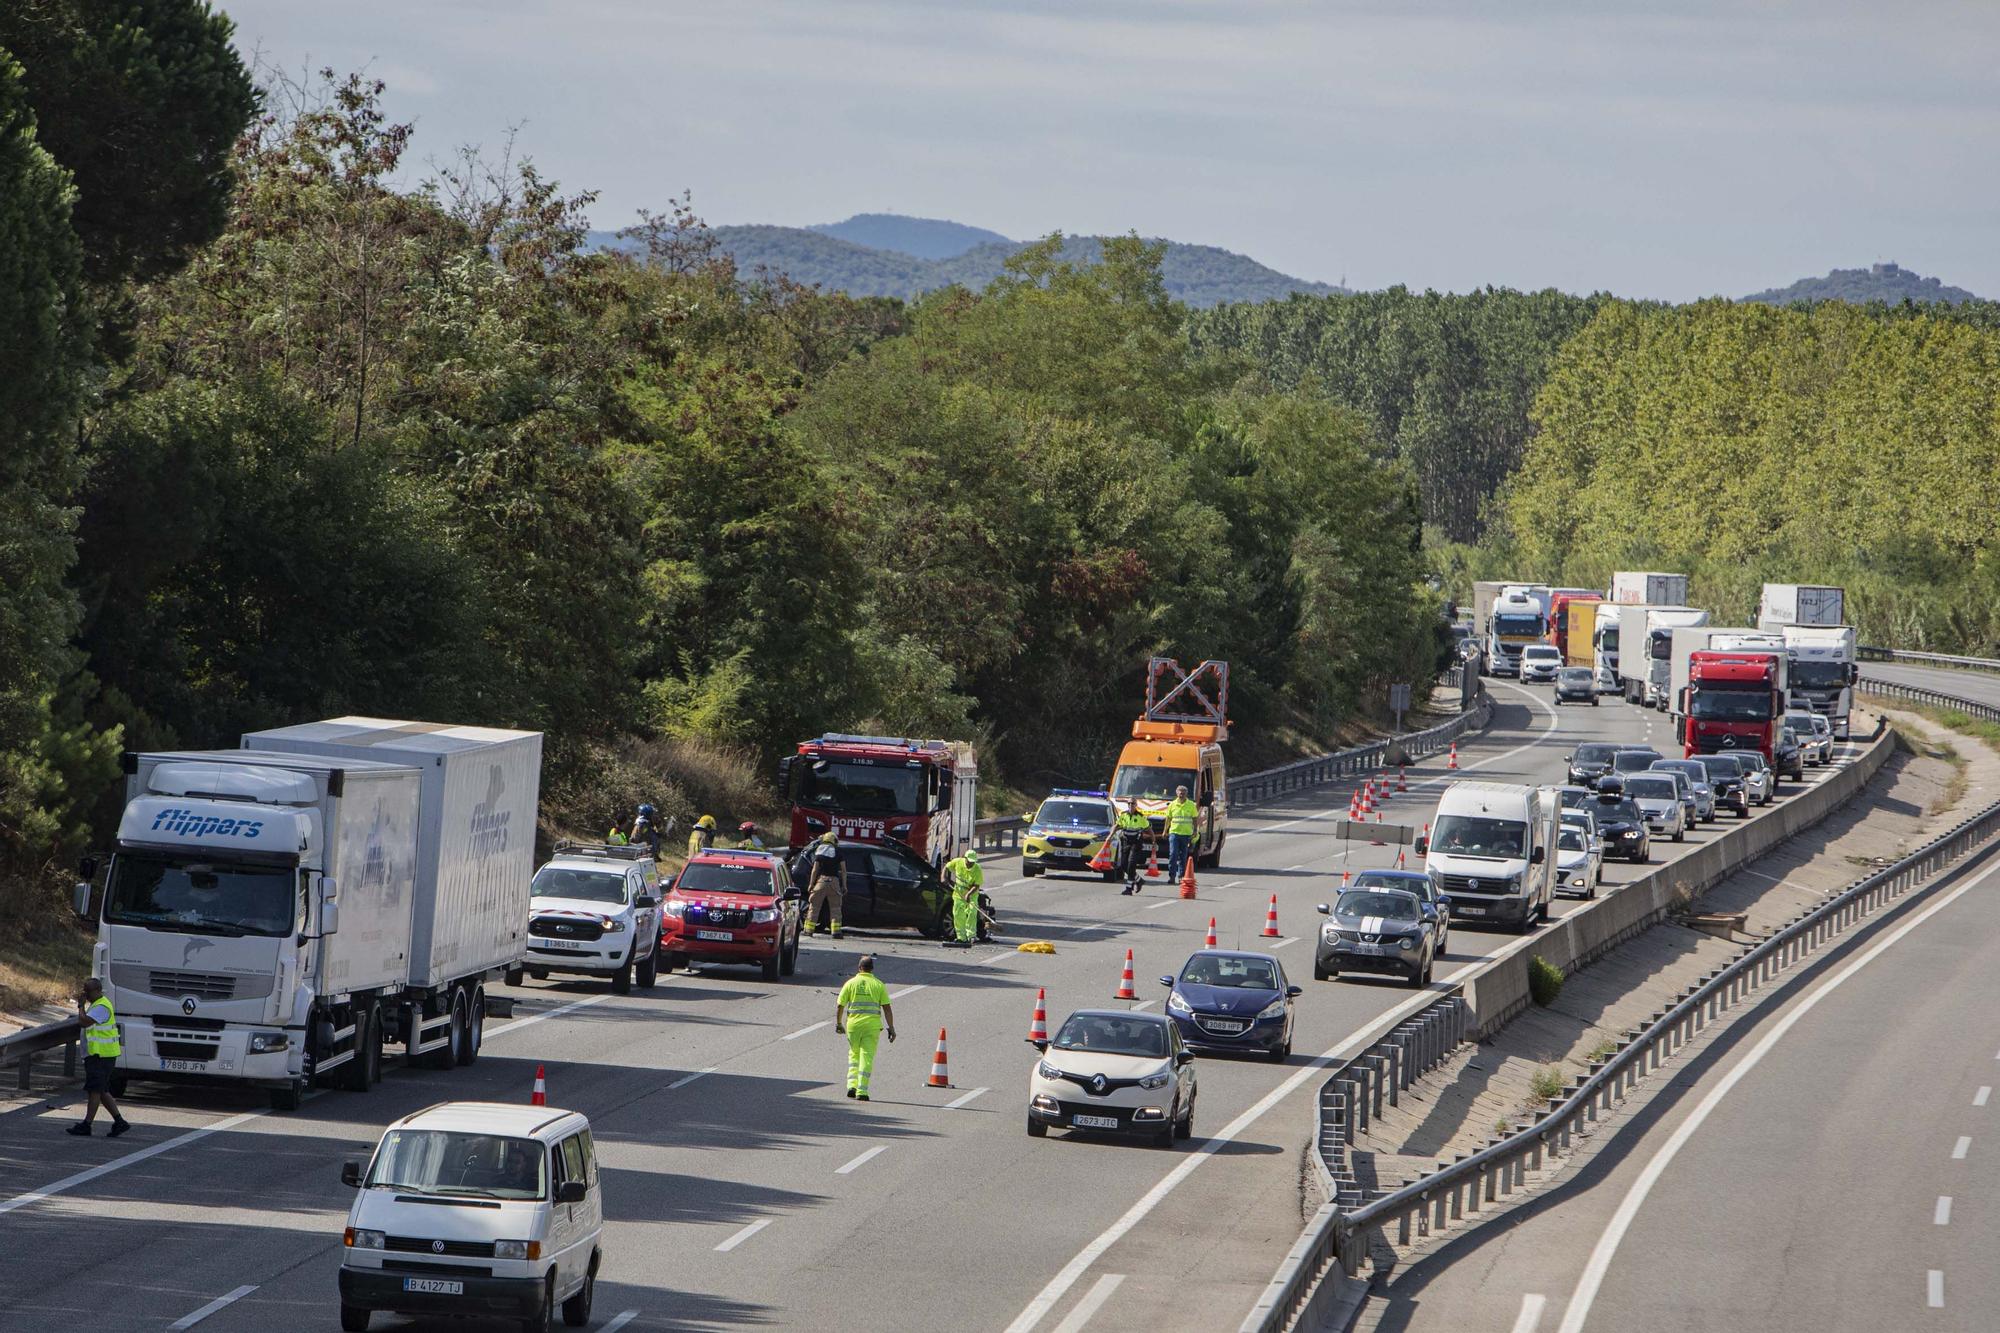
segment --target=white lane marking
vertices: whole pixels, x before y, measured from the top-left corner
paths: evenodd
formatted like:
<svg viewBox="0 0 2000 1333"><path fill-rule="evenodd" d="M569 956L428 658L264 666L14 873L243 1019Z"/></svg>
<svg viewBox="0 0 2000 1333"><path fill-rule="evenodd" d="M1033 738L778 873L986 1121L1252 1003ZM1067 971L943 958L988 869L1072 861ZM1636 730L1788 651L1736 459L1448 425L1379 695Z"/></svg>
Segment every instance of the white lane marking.
<svg viewBox="0 0 2000 1333"><path fill-rule="evenodd" d="M1944 1275L1941 1270L1929 1270L1927 1276L1927 1307L1932 1308L1942 1308L1944 1303L1943 1286Z"/></svg>
<svg viewBox="0 0 2000 1333"><path fill-rule="evenodd" d="M1547 1304L1546 1296L1535 1293L1523 1294L1521 1309L1512 1328L1512 1333L1536 1333Z"/></svg>
<svg viewBox="0 0 2000 1333"><path fill-rule="evenodd" d="M850 1174L886 1150L886 1145L877 1145L864 1151L836 1170L834 1174L841 1175Z"/></svg>
<svg viewBox="0 0 2000 1333"><path fill-rule="evenodd" d="M1115 1291L1123 1280L1123 1275L1105 1274L1098 1279L1060 1324L1056 1327L1055 1333L1079 1333Z"/></svg>
<svg viewBox="0 0 2000 1333"><path fill-rule="evenodd" d="M1945 1226L1949 1224L1952 1204L1952 1196L1941 1196L1937 1199L1934 1211L1934 1225Z"/></svg>
<svg viewBox="0 0 2000 1333"><path fill-rule="evenodd" d="M1976 1092L1972 1103L1974 1107L1983 1107L1987 1104L1992 1091L1991 1086L1981 1086Z"/></svg>
<svg viewBox="0 0 2000 1333"><path fill-rule="evenodd" d="M800 1029L786 1035L781 1039L788 1041L796 1039L830 1026L831 1020L824 1020Z"/></svg>
<svg viewBox="0 0 2000 1333"><path fill-rule="evenodd" d="M615 1333L633 1320L639 1315L640 1311L635 1309L621 1312L603 1326L601 1333Z"/></svg>
<svg viewBox="0 0 2000 1333"><path fill-rule="evenodd" d="M717 1252L727 1252L733 1250L769 1225L772 1219L766 1218L753 1221L713 1248Z"/></svg>
<svg viewBox="0 0 2000 1333"><path fill-rule="evenodd" d="M242 1113L196 1129L65 1178L40 1189L23 1193L0 1203L1 1215L64 1193L106 1175L218 1133L225 1132L272 1113L267 1109Z"/></svg>
<svg viewBox="0 0 2000 1333"><path fill-rule="evenodd" d="M716 1071L718 1067L711 1066L688 1074L668 1085L668 1090L675 1090L688 1085L697 1080Z"/></svg>
<svg viewBox="0 0 2000 1333"><path fill-rule="evenodd" d="M1130 1008L1131 1012L1143 1011L1155 1002L1152 998L1133 1003Z"/></svg>
<svg viewBox="0 0 2000 1333"><path fill-rule="evenodd" d="M194 1311L169 1326L169 1332L191 1328L209 1316L221 1310L257 1289L255 1285L240 1286Z"/></svg>
<svg viewBox="0 0 2000 1333"><path fill-rule="evenodd" d="M1169 898L1157 903L1149 905L1142 910L1151 911L1156 911L1166 907L1172 906L1179 900L1175 898Z"/></svg>
<svg viewBox="0 0 2000 1333"><path fill-rule="evenodd" d="M1790 1012L1783 1016L1743 1059L1723 1077L1646 1165L1595 1245L1568 1304L1558 1333L1582 1333L1601 1285L1620 1244L1652 1190L1682 1148L1692 1139L1726 1095L1813 1009L1833 991L1922 924L2000 871L1998 862L1961 883L1899 925L1835 974L1825 979Z"/></svg>
<svg viewBox="0 0 2000 1333"><path fill-rule="evenodd" d="M1189 1174L1241 1134L1311 1078L1365 1042L1374 1031L1391 1029L1407 1015L1434 1001L1436 995L1426 992L1412 995L1342 1039L1340 1043L1301 1065L1282 1083L1226 1125L1218 1134L1195 1142L1191 1150L1109 1227L1077 1253L1044 1287L1007 1328L1006 1333L1029 1333L1098 1259L1151 1213Z"/></svg>
<svg viewBox="0 0 2000 1333"><path fill-rule="evenodd" d="M1960 1136L1956 1141L1951 1156L1953 1160L1962 1160L1966 1158L1971 1144L1971 1136Z"/></svg>
<svg viewBox="0 0 2000 1333"><path fill-rule="evenodd" d="M945 1106L945 1110L959 1109L990 1090L989 1088L979 1087L965 1093Z"/></svg>
<svg viewBox="0 0 2000 1333"><path fill-rule="evenodd" d="M1275 951L1297 941L1300 937L1287 937L1279 941L1270 945L1269 948Z"/></svg>
<svg viewBox="0 0 2000 1333"><path fill-rule="evenodd" d="M1219 889L1225 889L1238 886L1248 881L1244 880L1245 879L1236 879L1216 887Z"/></svg>
<svg viewBox="0 0 2000 1333"><path fill-rule="evenodd" d="M1019 878L1006 882L998 886L1002 888L1013 887L1033 882L1030 878Z"/></svg>
<svg viewBox="0 0 2000 1333"><path fill-rule="evenodd" d="M928 988L931 983L917 983L890 993L889 998L893 1001L918 991Z"/></svg>
<svg viewBox="0 0 2000 1333"><path fill-rule="evenodd" d="M500 1027L487 1029L484 1035L486 1040L512 1033L583 1008L608 1002L611 996L595 996L575 1001L504 1024Z"/></svg>

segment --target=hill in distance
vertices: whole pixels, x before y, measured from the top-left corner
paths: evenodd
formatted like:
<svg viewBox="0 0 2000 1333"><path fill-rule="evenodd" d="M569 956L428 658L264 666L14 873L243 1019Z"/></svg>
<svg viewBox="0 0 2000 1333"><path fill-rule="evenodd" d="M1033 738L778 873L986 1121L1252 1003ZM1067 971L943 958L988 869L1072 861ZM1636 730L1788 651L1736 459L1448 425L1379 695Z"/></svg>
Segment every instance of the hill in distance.
<svg viewBox="0 0 2000 1333"><path fill-rule="evenodd" d="M889 214L863 214L839 223L804 228L763 225L718 226L712 229L722 249L733 255L740 270L749 276L763 270L855 296L891 296L906 299L955 283L977 291L1000 275L1007 260L1026 244L965 224ZM1328 294L1343 289L1295 278L1222 248L1168 241L1161 268L1167 292L1191 306L1204 307L1231 302L1281 299L1292 294ZM1079 264L1093 262L1100 252L1100 237L1068 237L1064 257ZM600 248L623 248L611 232L592 232L589 243ZM890 239L915 250L891 248Z"/></svg>
<svg viewBox="0 0 2000 1333"><path fill-rule="evenodd" d="M1944 285L1939 278L1922 276L1891 262L1874 264L1868 269L1834 270L1824 277L1804 279L1780 289L1771 289L1745 297L1744 301L1779 305L1834 300L1860 305L1875 301L1896 305L1908 300L1920 303L1941 302L1954 305L1981 299L1965 289Z"/></svg>

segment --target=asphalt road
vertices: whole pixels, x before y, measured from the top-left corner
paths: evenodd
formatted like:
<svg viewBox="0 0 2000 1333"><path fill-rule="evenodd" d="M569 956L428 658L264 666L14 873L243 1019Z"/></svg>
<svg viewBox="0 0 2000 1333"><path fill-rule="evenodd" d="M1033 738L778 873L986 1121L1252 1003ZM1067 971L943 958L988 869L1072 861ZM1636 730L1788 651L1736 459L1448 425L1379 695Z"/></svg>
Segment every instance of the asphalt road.
<svg viewBox="0 0 2000 1333"><path fill-rule="evenodd" d="M2000 707L2000 674L1974 670L1910 666L1896 663L1866 662L1861 664L1864 675L1966 698Z"/></svg>
<svg viewBox="0 0 2000 1333"><path fill-rule="evenodd" d="M1645 1104L1609 1149L1555 1189L1410 1266L1379 1328L1405 1330L1510 1329L1517 1333L1642 1329L1664 1333L1817 1333L1824 1329L1988 1331L2000 1326L2000 1133L1993 1093L2000 1074L2000 859L1993 860L1805 971L1769 1016L1730 1029L1671 1075L1667 1091Z"/></svg>
<svg viewBox="0 0 2000 1333"><path fill-rule="evenodd" d="M1018 862L1002 861L988 875L1008 942L962 953L903 936L816 942L803 953L798 977L768 986L746 969L677 974L625 998L586 983L525 985L512 1023L491 1022L480 1063L457 1073L393 1070L373 1092L315 1095L299 1114L272 1115L251 1095L136 1084L125 1105L137 1128L118 1142L61 1135L76 1111L22 1107L0 1115L0 1331L85 1323L96 1333L192 1326L207 1331L334 1328L340 1233L351 1194L337 1180L341 1161L366 1155L389 1120L442 1099L526 1100L537 1065L546 1066L551 1102L591 1116L604 1169L608 1228L596 1323L599 1328L811 1327L1077 1329L1094 1326L1223 1327L1239 1322L1298 1232L1297 1181L1320 1069L1370 1036L1385 1016L1424 997L1388 981L1311 982L1312 903L1331 897L1340 867L1392 864L1395 848L1345 846L1329 832L1347 805L1344 787L1233 815L1223 869L1204 874L1198 901L1179 901L1162 882L1131 899L1098 880L1018 877ZM1135 950L1143 1006L1159 1004L1157 978L1198 947L1211 914L1225 943L1253 944L1274 892L1285 936L1271 946L1304 994L1290 1063L1202 1057L1195 1140L1172 1151L1024 1132L1025 1081L1035 1053L1023 1044L1036 987L1047 987L1052 1024L1073 1008L1109 1003L1126 947ZM1465 777L1557 782L1572 743L1593 738L1669 741L1664 719L1619 705L1551 710L1545 689L1498 684L1495 725L1459 750ZM895 999L902 1042L884 1049L872 1104L843 1098L844 1042L830 1031L833 993L861 951L873 951ZM1416 769L1389 819L1427 821L1447 776L1442 756ZM1458 926L1439 979L1516 939ZM938 1028L949 1028L953 1089L924 1088ZM1018 954L1012 941L1050 939L1055 955ZM492 1325L435 1322L392 1326L478 1330Z"/></svg>

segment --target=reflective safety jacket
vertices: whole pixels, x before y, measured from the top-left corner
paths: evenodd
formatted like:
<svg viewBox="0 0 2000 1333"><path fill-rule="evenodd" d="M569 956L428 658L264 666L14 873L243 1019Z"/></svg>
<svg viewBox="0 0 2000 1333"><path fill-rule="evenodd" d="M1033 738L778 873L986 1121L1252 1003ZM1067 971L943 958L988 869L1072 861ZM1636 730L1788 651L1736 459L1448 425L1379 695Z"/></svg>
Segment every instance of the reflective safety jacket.
<svg viewBox="0 0 2000 1333"><path fill-rule="evenodd" d="M942 869L949 878L955 894L983 888L983 867L975 863L967 862L962 856L947 862Z"/></svg>
<svg viewBox="0 0 2000 1333"><path fill-rule="evenodd" d="M837 997L837 1004L845 1010L847 1021L864 1020L880 1021L885 1007L890 1001L886 985L871 973L857 973L844 984Z"/></svg>
<svg viewBox="0 0 2000 1333"><path fill-rule="evenodd" d="M1177 799L1169 804L1166 811L1169 835L1192 836L1196 830L1196 821L1199 811L1199 805L1192 799Z"/></svg>
<svg viewBox="0 0 2000 1333"><path fill-rule="evenodd" d="M86 1016L90 1021L83 1031L88 1055L95 1057L118 1057L122 1051L113 1004L107 996L92 1002L86 1009Z"/></svg>

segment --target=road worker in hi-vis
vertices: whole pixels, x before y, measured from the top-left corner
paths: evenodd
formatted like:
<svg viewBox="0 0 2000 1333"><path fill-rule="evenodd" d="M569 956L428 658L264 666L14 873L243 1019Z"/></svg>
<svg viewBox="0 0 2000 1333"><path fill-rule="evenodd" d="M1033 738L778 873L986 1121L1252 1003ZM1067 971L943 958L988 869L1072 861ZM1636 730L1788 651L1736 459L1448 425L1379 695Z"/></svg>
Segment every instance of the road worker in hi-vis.
<svg viewBox="0 0 2000 1333"><path fill-rule="evenodd" d="M892 1044L896 1038L895 1022L887 988L874 974L875 958L865 955L858 960L857 973L844 984L837 997L834 1027L836 1034L845 1034L848 1040L849 1056L846 1095L856 1100L867 1101L879 1038L885 1029Z"/></svg>

